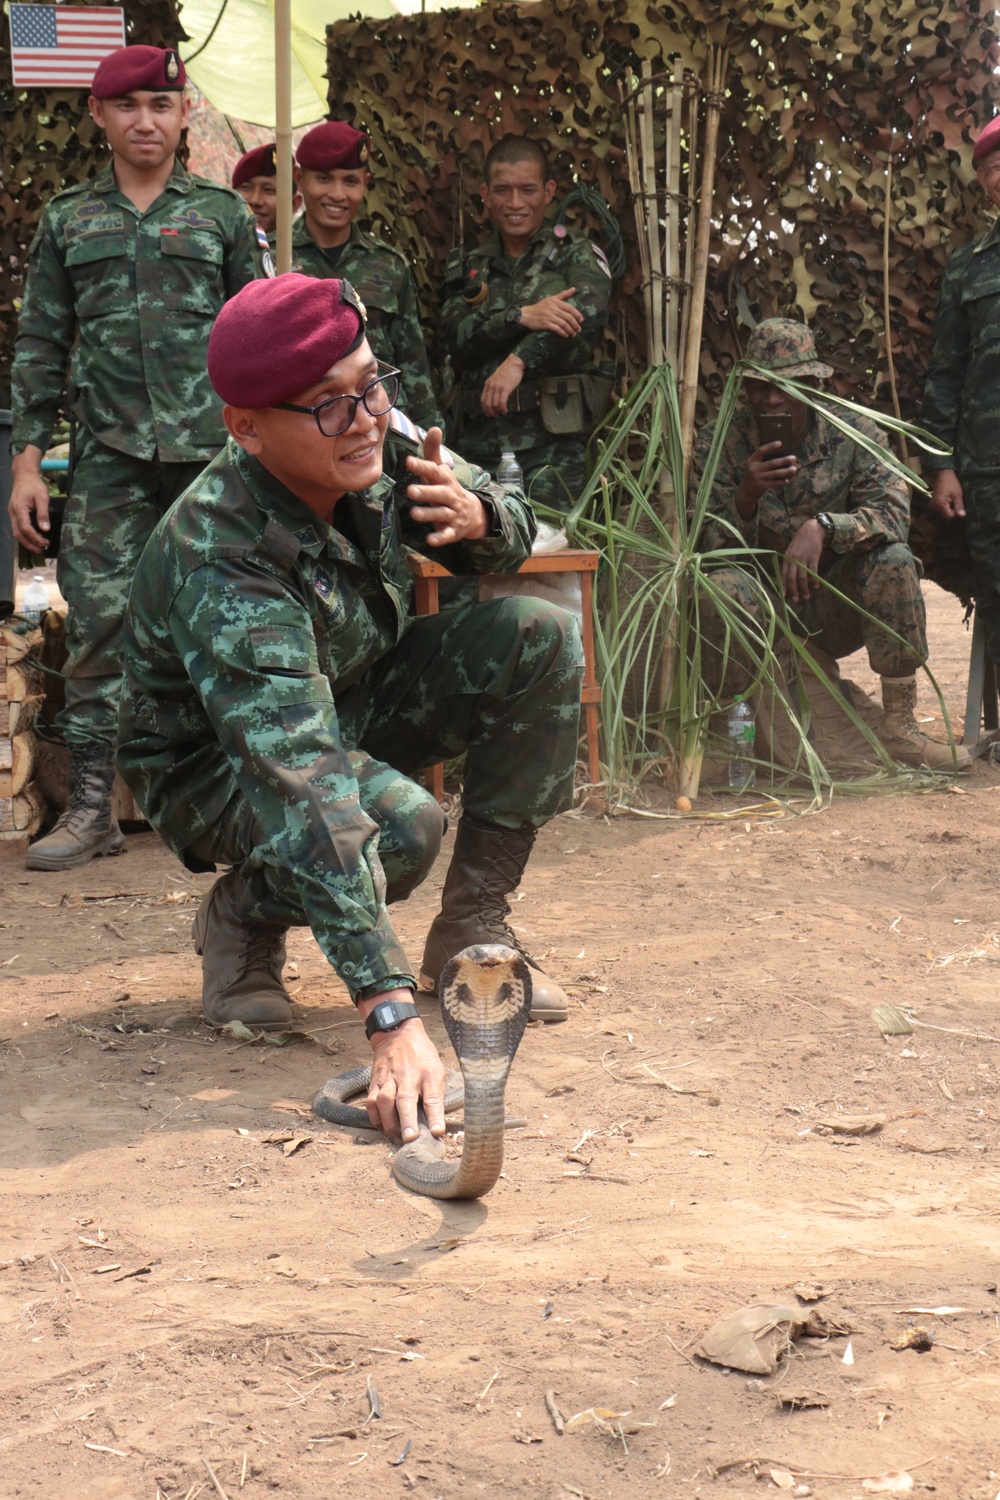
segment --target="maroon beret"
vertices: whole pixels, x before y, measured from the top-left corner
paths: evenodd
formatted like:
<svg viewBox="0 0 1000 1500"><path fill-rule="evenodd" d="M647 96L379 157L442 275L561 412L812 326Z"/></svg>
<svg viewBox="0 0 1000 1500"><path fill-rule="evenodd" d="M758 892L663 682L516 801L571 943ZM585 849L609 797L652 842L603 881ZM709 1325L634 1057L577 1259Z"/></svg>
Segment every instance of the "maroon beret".
<svg viewBox="0 0 1000 1500"><path fill-rule="evenodd" d="M355 347L364 335L366 319L364 307L350 282L334 278L315 278L290 273L249 283L223 305L211 331L206 362L212 386L225 403L238 407L261 408L288 400L314 384Z"/></svg>
<svg viewBox="0 0 1000 1500"><path fill-rule="evenodd" d="M1000 149L1000 114L986 125L979 135L975 143L973 153L973 160L976 164L994 151Z"/></svg>
<svg viewBox="0 0 1000 1500"><path fill-rule="evenodd" d="M243 183L256 176L276 176L276 144L270 143L258 147L244 154L234 168L232 176L232 187L237 188Z"/></svg>
<svg viewBox="0 0 1000 1500"><path fill-rule="evenodd" d="M118 98L138 90L161 92L183 90L186 83L186 73L183 61L175 49L165 49L142 44L120 47L107 55L98 66L91 88L91 95L98 99Z"/></svg>
<svg viewBox="0 0 1000 1500"><path fill-rule="evenodd" d="M341 121L327 121L315 127L304 136L298 145L296 156L299 167L311 170L328 171L338 169L352 169L366 166L370 157L370 139L366 134Z"/></svg>

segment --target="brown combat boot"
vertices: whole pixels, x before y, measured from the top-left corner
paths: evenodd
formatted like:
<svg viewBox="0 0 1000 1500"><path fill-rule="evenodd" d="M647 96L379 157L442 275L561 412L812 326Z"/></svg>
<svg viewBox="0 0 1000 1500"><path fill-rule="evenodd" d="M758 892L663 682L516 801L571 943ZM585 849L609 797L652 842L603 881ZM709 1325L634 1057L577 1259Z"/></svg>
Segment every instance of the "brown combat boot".
<svg viewBox="0 0 1000 1500"><path fill-rule="evenodd" d="M50 832L29 848L25 863L27 870L64 871L84 865L94 857L121 853L125 840L112 809L112 788L114 777L113 748L107 747L70 745L72 789L69 805Z"/></svg>
<svg viewBox="0 0 1000 1500"><path fill-rule="evenodd" d="M518 887L536 836L535 829L508 830L480 823L465 813L458 825L455 846L442 895L442 908L427 936L420 974L420 989L436 994L439 977L446 963L464 948L476 944L500 943L517 950L532 968L532 1001L530 1019L557 1022L567 1020L568 1000L562 988L544 974L504 921L510 910L506 897Z"/></svg>
<svg viewBox="0 0 1000 1500"><path fill-rule="evenodd" d="M971 755L962 747L942 743L923 733L916 722L914 715L917 697L916 678L894 679L882 677L883 722L879 737L884 747L894 759L908 765L946 773L967 768L971 765Z"/></svg>
<svg viewBox="0 0 1000 1500"><path fill-rule="evenodd" d="M246 883L235 870L218 879L201 902L193 927L194 950L203 958L203 1013L209 1024L218 1029L235 1020L251 1028L266 1031L286 1029L292 1022L291 1002L280 980L285 960L286 927L266 922L247 923L241 916L241 903Z"/></svg>

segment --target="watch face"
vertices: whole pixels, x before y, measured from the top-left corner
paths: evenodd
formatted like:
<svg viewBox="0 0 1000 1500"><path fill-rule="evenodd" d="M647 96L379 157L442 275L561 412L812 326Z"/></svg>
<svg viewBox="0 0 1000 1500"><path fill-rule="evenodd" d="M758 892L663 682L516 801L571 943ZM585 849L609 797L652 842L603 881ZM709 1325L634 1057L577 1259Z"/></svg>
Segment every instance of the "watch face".
<svg viewBox="0 0 1000 1500"><path fill-rule="evenodd" d="M377 1028L382 1029L392 1026L395 1020L395 1008L391 1002L386 1002L376 1006L374 1012Z"/></svg>

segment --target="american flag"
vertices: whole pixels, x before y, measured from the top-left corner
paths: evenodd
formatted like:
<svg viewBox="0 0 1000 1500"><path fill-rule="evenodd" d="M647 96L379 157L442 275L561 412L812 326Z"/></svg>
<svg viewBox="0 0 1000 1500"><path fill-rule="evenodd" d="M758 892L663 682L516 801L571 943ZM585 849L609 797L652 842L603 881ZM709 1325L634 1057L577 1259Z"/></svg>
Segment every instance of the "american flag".
<svg viewBox="0 0 1000 1500"><path fill-rule="evenodd" d="M16 87L89 88L98 65L106 55L125 44L124 10L118 7L10 3L10 15L13 82Z"/></svg>

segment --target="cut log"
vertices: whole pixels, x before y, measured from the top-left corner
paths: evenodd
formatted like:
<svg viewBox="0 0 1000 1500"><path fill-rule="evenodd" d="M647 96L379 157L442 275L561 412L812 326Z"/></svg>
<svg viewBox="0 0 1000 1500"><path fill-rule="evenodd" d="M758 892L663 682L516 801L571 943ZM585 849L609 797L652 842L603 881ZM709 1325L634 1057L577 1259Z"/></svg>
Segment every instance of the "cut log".
<svg viewBox="0 0 1000 1500"><path fill-rule="evenodd" d="M6 698L9 702L21 702L34 697L44 691L43 674L27 660L23 660L6 666L5 681L0 681L0 699Z"/></svg>
<svg viewBox="0 0 1000 1500"><path fill-rule="evenodd" d="M0 625L0 666L4 663L11 664L21 660L42 637L42 632L40 626L17 627L9 620Z"/></svg>
<svg viewBox="0 0 1000 1500"><path fill-rule="evenodd" d="M5 798L0 796L0 840L23 837L35 833L41 824L43 812L43 803L30 786L16 796Z"/></svg>
<svg viewBox="0 0 1000 1500"><path fill-rule="evenodd" d="M11 702L0 694L0 736L12 737L17 734L28 732L44 700L41 694Z"/></svg>

